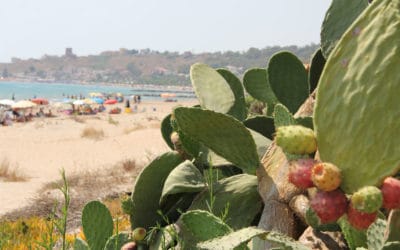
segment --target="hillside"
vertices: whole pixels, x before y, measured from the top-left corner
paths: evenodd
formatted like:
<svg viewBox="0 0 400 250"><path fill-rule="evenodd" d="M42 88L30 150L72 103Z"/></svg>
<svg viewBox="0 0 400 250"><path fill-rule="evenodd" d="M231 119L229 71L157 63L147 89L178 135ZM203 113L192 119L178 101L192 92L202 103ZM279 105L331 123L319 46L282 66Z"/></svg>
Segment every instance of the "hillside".
<svg viewBox="0 0 400 250"><path fill-rule="evenodd" d="M66 50L66 54L62 56L54 56L46 55L39 59L33 59L23 60L16 58L12 58L12 63L0 63L0 78L7 80L22 81L55 82L63 82L67 83L78 82L94 83L98 82L105 83L157 84L168 85L186 85L190 84L189 77L189 69L192 64L198 62L202 62L216 68L227 68L239 76L241 76L248 68L257 67L265 67L271 55L281 50L285 50L290 51L295 54L304 62L308 62L310 57L320 45L311 44L303 47L293 46L280 47L280 46L267 47L262 49L252 48L242 52L234 52L232 51L194 54L190 52L179 53L177 52L162 52L154 51L149 49L137 50L120 49L119 51L109 51L103 52L98 55L78 56L72 53L72 49Z"/></svg>

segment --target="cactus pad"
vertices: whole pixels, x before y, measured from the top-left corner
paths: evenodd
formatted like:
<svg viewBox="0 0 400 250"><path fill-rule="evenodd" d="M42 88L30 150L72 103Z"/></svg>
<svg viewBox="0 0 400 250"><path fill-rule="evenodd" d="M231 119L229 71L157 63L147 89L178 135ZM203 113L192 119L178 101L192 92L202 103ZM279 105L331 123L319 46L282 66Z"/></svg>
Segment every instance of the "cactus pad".
<svg viewBox="0 0 400 250"><path fill-rule="evenodd" d="M132 202L133 204L131 218L130 216L132 229L139 227L143 227L147 229L157 224L157 222L163 222L162 217L156 212L160 209L159 202L164 184L165 180L172 170L182 162L180 155L176 152L169 152L160 156L154 160L147 166L145 167L136 179L136 180L132 194Z"/></svg>
<svg viewBox="0 0 400 250"><path fill-rule="evenodd" d="M274 107L278 102L278 101L268 81L267 70L262 68L253 68L246 71L243 77L243 84L247 92L254 98L267 104L267 112L269 115L272 114Z"/></svg>
<svg viewBox="0 0 400 250"><path fill-rule="evenodd" d="M256 145L250 133L241 122L230 116L208 110L204 110L195 108L191 108L179 107L174 110L173 113L180 130L186 135L203 144L227 160L231 162L248 173L255 174L256 169L260 164L258 155Z"/></svg>
<svg viewBox="0 0 400 250"><path fill-rule="evenodd" d="M243 86L241 82L233 73L226 69L217 69L217 71L226 81L229 85L234 95L235 99L234 103L230 110L227 113L231 115L239 120L243 120L246 119L247 115L247 111L245 101L244 91Z"/></svg>
<svg viewBox="0 0 400 250"><path fill-rule="evenodd" d="M86 204L82 212L82 223L83 231L90 249L103 249L107 242L108 238L112 236L113 228L113 221L111 215L109 211L105 205L98 201L92 201Z"/></svg>
<svg viewBox="0 0 400 250"><path fill-rule="evenodd" d="M204 178L200 171L194 166L192 162L187 160L180 164L170 173L165 181L162 193L160 200L160 204L162 204L167 196L172 194L183 193L199 192L205 188L206 186Z"/></svg>
<svg viewBox="0 0 400 250"><path fill-rule="evenodd" d="M309 95L309 91L308 76L305 68L303 64L296 56L289 52L284 51L276 53L272 56L268 64L268 81L275 95L278 99L280 103L284 104L288 108L290 112L294 114L307 98Z"/></svg>
<svg viewBox="0 0 400 250"><path fill-rule="evenodd" d="M223 214L227 207L229 208L226 218L226 223L235 230L249 226L257 215L262 209L262 201L257 189L258 185L257 177L253 175L239 174L221 180L213 184L213 195L215 199L213 207L213 212L217 215ZM204 210L208 210L210 199L209 192L203 192L197 196L188 210L195 210L199 209Z"/></svg>
<svg viewBox="0 0 400 250"><path fill-rule="evenodd" d="M321 31L321 44L322 52L325 58L328 58L338 41L346 30L352 23L368 5L368 0L332 0L331 5L326 13L322 26Z"/></svg>
<svg viewBox="0 0 400 250"><path fill-rule="evenodd" d="M191 66L190 71L190 76L193 88L201 106L203 108L209 109L217 112L226 113L229 111L234 104L235 100L234 94L230 86L222 76L214 69L205 64L197 63Z"/></svg>
<svg viewBox="0 0 400 250"><path fill-rule="evenodd" d="M398 147L400 123L400 110L398 101L400 90L400 75L397 70L400 64L400 0L382 0L373 2L348 29L331 54L327 62L319 83L314 114L314 127L316 132L320 156L321 160L333 163L342 169L343 179L341 187L346 193L352 193L364 186L379 185L386 176L392 175L400 169L400 147Z"/></svg>

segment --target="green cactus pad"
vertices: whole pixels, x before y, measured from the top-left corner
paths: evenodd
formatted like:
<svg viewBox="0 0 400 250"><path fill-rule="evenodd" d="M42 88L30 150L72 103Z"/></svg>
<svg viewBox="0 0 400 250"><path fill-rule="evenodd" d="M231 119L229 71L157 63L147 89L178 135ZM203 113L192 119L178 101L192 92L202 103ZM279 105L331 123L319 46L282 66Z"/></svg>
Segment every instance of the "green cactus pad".
<svg viewBox="0 0 400 250"><path fill-rule="evenodd" d="M159 203L165 180L172 170L182 162L180 155L176 152L168 152L158 157L145 167L136 179L136 180L132 194L132 200L133 204L132 213L130 217L132 229L139 227L143 227L148 230L150 227L155 226L158 222L162 223L163 221L162 217L157 212L160 208Z"/></svg>
<svg viewBox="0 0 400 250"><path fill-rule="evenodd" d="M227 160L231 162L248 173L255 174L255 171L260 164L258 155L256 145L250 133L241 122L230 116L208 110L180 107L173 111L177 124L184 134L203 144Z"/></svg>
<svg viewBox="0 0 400 250"><path fill-rule="evenodd" d="M381 250L384 244L385 244L385 240L384 236L387 223L386 221L381 219L377 219L373 224L371 224L367 231L367 241L368 249L371 250Z"/></svg>
<svg viewBox="0 0 400 250"><path fill-rule="evenodd" d="M219 218L212 214L206 211L202 210L193 210L183 214L177 224L180 226L180 234L184 243L184 249L195 249L197 243L225 235L234 231Z"/></svg>
<svg viewBox="0 0 400 250"><path fill-rule="evenodd" d="M233 73L226 69L217 69L217 71L226 81L229 85L230 86L235 98L235 101L233 105L227 114L229 114L241 121L247 118L247 111L246 106L244 92L243 86L241 82Z"/></svg>
<svg viewBox="0 0 400 250"><path fill-rule="evenodd" d="M272 56L268 64L268 81L277 99L288 108L290 112L294 114L303 103L309 97L309 89L308 76L305 68L303 64L296 56L289 52L284 51L276 53Z"/></svg>
<svg viewBox="0 0 400 250"><path fill-rule="evenodd" d="M364 231L360 231L352 227L348 220L346 215L343 215L338 221L338 223L342 231L343 235L346 240L348 247L352 250L356 249L358 247L367 247L367 239L366 232Z"/></svg>
<svg viewBox="0 0 400 250"><path fill-rule="evenodd" d="M252 238L257 237L265 238L268 233L267 231L254 227L247 227L234 232L228 234L221 237L198 243L197 246L198 249L219 250L229 249L233 249L249 242Z"/></svg>
<svg viewBox="0 0 400 250"><path fill-rule="evenodd" d="M171 133L173 132L173 129L171 125L171 120L170 122L171 115L169 114L162 120L161 125L161 133L164 140L171 149L174 150L174 146L170 138Z"/></svg>
<svg viewBox="0 0 400 250"><path fill-rule="evenodd" d="M367 186L360 189L352 195L351 200L351 202L354 208L362 212L368 213L372 213L380 209L382 205L383 201L383 199L382 192L377 187L373 186Z"/></svg>
<svg viewBox="0 0 400 250"><path fill-rule="evenodd" d="M83 240L79 238L76 238L74 242L74 245L73 249L76 250L90 250L90 249L87 243Z"/></svg>
<svg viewBox="0 0 400 250"><path fill-rule="evenodd" d="M183 193L188 193L199 192L205 188L206 186L204 178L200 171L194 166L192 162L188 160L178 165L175 169L174 168L168 176L165 182L160 200L160 204L162 204L167 196L172 194Z"/></svg>
<svg viewBox="0 0 400 250"><path fill-rule="evenodd" d="M268 116L272 114L274 107L278 102L278 100L272 90L270 85L268 81L267 70L262 68L254 68L246 71L243 77L243 84L247 92L253 97L258 100L267 104L267 110Z"/></svg>
<svg viewBox="0 0 400 250"><path fill-rule="evenodd" d="M313 129L313 117L307 116L303 116L305 117L299 117L295 118L296 124L312 129Z"/></svg>
<svg viewBox="0 0 400 250"><path fill-rule="evenodd" d="M271 232L267 234L265 239L278 245L283 247L286 250L309 250L309 248L291 238L284 234L277 232L271 231Z"/></svg>
<svg viewBox="0 0 400 250"><path fill-rule="evenodd" d="M400 243L399 241L396 241L392 242L387 242L383 247L381 250L396 250L400 249Z"/></svg>
<svg viewBox="0 0 400 250"><path fill-rule="evenodd" d="M149 244L149 250L158 250L173 249L173 248L178 240L178 235L179 231L178 227L174 224L170 224L165 227L158 230L152 238Z"/></svg>
<svg viewBox="0 0 400 250"><path fill-rule="evenodd" d="M258 184L257 177L253 175L242 174L222 179L213 185L213 195L215 198L213 210L213 213L217 215L222 215L227 207L229 205L228 213L226 217L226 223L235 230L249 226L256 216L262 209L262 201L257 190ZM208 210L209 198L209 192L202 192L195 199L189 209L190 210L202 209L203 210Z"/></svg>
<svg viewBox="0 0 400 250"><path fill-rule="evenodd" d="M398 144L400 137L400 110L398 101L400 90L400 75L396 70L400 64L400 21L400 0L382 0L373 2L349 28L338 43L327 62L319 83L314 114L314 127L316 132L320 156L321 160L333 163L342 169L343 177L341 188L347 193L352 193L364 186L378 186L385 177L392 175L400 169L400 148Z"/></svg>
<svg viewBox="0 0 400 250"><path fill-rule="evenodd" d="M198 63L191 65L190 72L190 76L193 88L201 106L203 108L223 113L227 113L231 109L235 102L235 97L233 92L230 86L222 76L214 69L205 64Z"/></svg>
<svg viewBox="0 0 400 250"><path fill-rule="evenodd" d="M130 234L124 233L120 233L116 235L114 235L110 238L108 240L104 248L104 250L110 250L121 249L122 246L127 243L130 242L129 235Z"/></svg>
<svg viewBox="0 0 400 250"><path fill-rule="evenodd" d="M385 233L385 237L387 240L388 241L399 241L400 239L400 210L398 209L392 209L389 214L388 219L388 223L387 228Z"/></svg>
<svg viewBox="0 0 400 250"><path fill-rule="evenodd" d="M354 0L350 1L346 0L333 0L329 8L326 13L321 29L321 46L322 52L325 58L328 58L337 43L344 33L353 22L368 5L368 0Z"/></svg>
<svg viewBox="0 0 400 250"><path fill-rule="evenodd" d="M251 129L255 131L272 140L275 132L274 119L271 117L263 116L259 115L261 116L257 116L249 118L243 121L243 123L246 127Z"/></svg>
<svg viewBox="0 0 400 250"><path fill-rule="evenodd" d="M318 49L314 54L312 57L308 77L309 82L310 86L310 93L311 93L315 90L317 86L326 61L322 53L321 49Z"/></svg>
<svg viewBox="0 0 400 250"><path fill-rule="evenodd" d="M108 209L105 205L98 201L91 201L84 206L82 213L82 225L83 231L90 249L103 249L108 239L112 236L113 230L113 220L110 213Z"/></svg>
<svg viewBox="0 0 400 250"><path fill-rule="evenodd" d="M293 125L297 124L296 121L293 116L290 112L285 106L281 104L277 104L274 109L274 123L275 129L276 129L282 126L286 126Z"/></svg>

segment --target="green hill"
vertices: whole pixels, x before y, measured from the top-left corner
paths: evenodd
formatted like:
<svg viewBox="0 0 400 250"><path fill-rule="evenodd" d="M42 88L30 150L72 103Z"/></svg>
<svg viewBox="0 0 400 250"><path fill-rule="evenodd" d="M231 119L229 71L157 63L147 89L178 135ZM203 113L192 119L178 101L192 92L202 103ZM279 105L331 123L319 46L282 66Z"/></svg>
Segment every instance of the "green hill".
<svg viewBox="0 0 400 250"><path fill-rule="evenodd" d="M189 85L189 69L192 64L198 62L202 62L216 68L227 68L240 77L246 69L253 67L265 67L269 58L278 51L283 50L290 51L298 56L303 62L308 62L310 57L319 45L312 44L303 47L293 46L280 47L280 46L267 47L262 49L251 48L246 51L238 52L231 51L194 54L190 52L179 53L177 52L161 52L148 49L138 50L121 49L118 51L109 51L103 52L98 55L79 56L69 53L63 56L52 56L46 55L39 59L34 59L22 60L17 58L13 58L11 63L0 63L0 76L7 80L23 81L62 82L68 83L81 82L96 83L96 82L109 83L154 84L171 85Z"/></svg>

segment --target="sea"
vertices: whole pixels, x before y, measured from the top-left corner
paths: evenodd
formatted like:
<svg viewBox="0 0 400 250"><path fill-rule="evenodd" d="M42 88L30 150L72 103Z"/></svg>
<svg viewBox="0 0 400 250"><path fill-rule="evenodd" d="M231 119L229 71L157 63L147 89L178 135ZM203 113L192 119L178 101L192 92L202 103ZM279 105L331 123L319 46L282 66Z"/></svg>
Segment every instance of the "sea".
<svg viewBox="0 0 400 250"><path fill-rule="evenodd" d="M156 85L134 85L130 86L124 85L113 86L109 85L77 84L63 83L48 83L26 82L6 82L2 81L0 84L0 99L11 99L20 100L36 98L45 98L52 102L60 101L67 97L75 96L80 97L80 96L89 97L89 93L93 92L97 92L110 94L115 93L120 93L126 97L130 97L134 95L140 95L143 101L149 100L150 101L161 101L165 99L161 97L161 93L172 93L175 95L172 99L177 101L182 100L195 99L194 93L190 87L163 87Z"/></svg>

